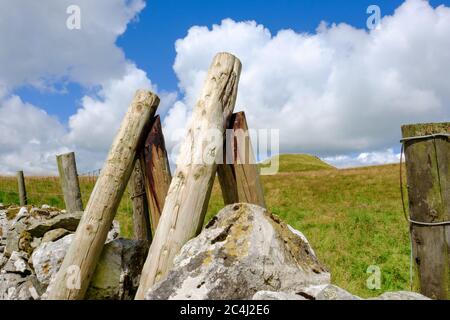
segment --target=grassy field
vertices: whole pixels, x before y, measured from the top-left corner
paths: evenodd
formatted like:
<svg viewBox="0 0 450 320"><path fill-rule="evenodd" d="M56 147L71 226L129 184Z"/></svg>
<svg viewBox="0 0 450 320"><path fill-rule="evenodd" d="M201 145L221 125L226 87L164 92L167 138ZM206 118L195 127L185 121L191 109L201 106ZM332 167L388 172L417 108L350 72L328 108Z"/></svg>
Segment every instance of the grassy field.
<svg viewBox="0 0 450 320"><path fill-rule="evenodd" d="M409 250L408 227L403 217L401 206L398 181L399 173L399 165L390 165L338 170L322 162L314 157L302 155L285 155L280 158L280 173L274 176L262 176L266 199L269 209L295 228L303 232L309 240L319 258L332 272L332 282L362 297L376 296L386 291L399 290L409 290ZM26 182L29 189L56 194L60 193L58 182L53 178L27 178ZM130 202L127 195L122 201L118 216L124 236L132 236L132 228ZM0 202L7 203L17 202L17 195L5 193L4 190L16 190L15 178L0 178ZM371 275L365 272L371 264L380 267L382 277L380 290L369 290L366 286L366 280ZM207 214L206 222L223 207L220 190L216 180ZM61 196L36 197L30 196L31 203L45 203L56 206L63 207L63 202ZM81 178L82 191L85 204L94 183L87 178Z"/></svg>

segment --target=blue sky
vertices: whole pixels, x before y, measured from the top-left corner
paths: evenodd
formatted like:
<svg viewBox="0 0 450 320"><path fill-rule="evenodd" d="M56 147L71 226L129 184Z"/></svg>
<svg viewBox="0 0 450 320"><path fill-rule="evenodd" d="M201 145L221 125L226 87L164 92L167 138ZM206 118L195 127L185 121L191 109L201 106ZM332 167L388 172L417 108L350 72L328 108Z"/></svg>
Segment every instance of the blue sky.
<svg viewBox="0 0 450 320"><path fill-rule="evenodd" d="M149 1L136 21L130 23L125 33L117 39L117 45L123 49L127 58L135 62L139 68L145 70L153 81L163 90L170 91L177 90L177 79L172 67L176 56L174 44L176 40L185 37L189 28L194 25L209 26L220 23L224 18L231 18L236 21L254 20L262 24L273 33L283 29L292 29L299 33L308 32L312 34L322 20L332 23L339 23L344 22L358 28L366 28L366 10L369 5L376 4L381 8L382 15L390 15L404 1L400 0L369 1L363 0L348 0L344 1L330 0L317 1L313 0L298 1L282 0L248 0L244 1L232 0L221 0L209 1L205 0L185 1L163 0L165 1ZM25 101L41 106L50 114L57 116L62 122L66 122L79 106L81 97L85 94L87 89L75 83L68 83L65 93L45 93L30 86L22 87L16 91ZM434 6L441 4L450 4L450 1L437 0L429 2Z"/></svg>
<svg viewBox="0 0 450 320"><path fill-rule="evenodd" d="M450 0L320 1L255 1L228 1L60 0L46 0L46 5L32 0L0 2L0 129L0 173L10 173L19 170L40 174L55 172L55 154L72 151L77 153L81 170L85 171L101 167L119 124L136 89L143 88L155 90L162 100L159 111L163 116L163 128L170 148L176 147L179 132L185 126L200 90L205 72L214 54L220 51L228 51L239 57L243 64L236 111L245 110L251 128L280 130L280 153L312 153L340 167L397 162L399 157L400 126L406 123L450 120L450 56ZM74 4L80 7L82 28L78 31L66 28L67 7ZM371 5L379 5L382 17L379 30L367 30L367 8Z"/></svg>

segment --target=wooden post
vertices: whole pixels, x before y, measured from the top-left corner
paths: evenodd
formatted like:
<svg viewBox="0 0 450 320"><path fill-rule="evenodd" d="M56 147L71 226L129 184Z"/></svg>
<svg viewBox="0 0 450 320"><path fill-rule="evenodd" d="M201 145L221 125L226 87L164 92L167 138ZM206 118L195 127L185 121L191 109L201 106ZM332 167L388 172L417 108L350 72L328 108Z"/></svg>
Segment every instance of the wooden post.
<svg viewBox="0 0 450 320"><path fill-rule="evenodd" d="M60 155L57 155L57 163L59 174L61 187L64 195L64 199L67 212L76 212L83 211L83 207L78 177L75 156L74 151L69 153Z"/></svg>
<svg viewBox="0 0 450 320"><path fill-rule="evenodd" d="M18 171L17 174L18 186L19 196L19 200L20 206L24 206L27 205L27 197L25 183L24 175L23 171Z"/></svg>
<svg viewBox="0 0 450 320"><path fill-rule="evenodd" d="M425 225L413 222L435 223L450 220L450 146L449 137L439 136L441 137L427 137L404 140L410 216L412 221L410 229L412 242L414 265L421 293L431 298L438 299L448 299L450 295L450 225ZM402 126L403 139L408 138L443 133L450 134L450 123L435 123L433 124L419 124Z"/></svg>
<svg viewBox="0 0 450 320"><path fill-rule="evenodd" d="M177 168L170 185L161 217L142 272L139 288L136 295L136 299L143 299L149 288L156 282L165 276L172 265L174 257L185 243L197 234L201 229L208 204L217 168L217 159L223 144L223 136L227 121L231 115L235 104L241 67L240 61L232 55L227 53L219 53L214 59L210 67L199 99L195 107L190 121L187 128L187 135L180 149L180 154L177 160Z"/></svg>
<svg viewBox="0 0 450 320"><path fill-rule="evenodd" d="M225 141L227 151L224 157L224 163L218 166L218 175L224 201L226 205L241 202L255 204L265 208L264 191L260 180L259 169L256 162L248 130L248 127L244 111L233 114L228 128L233 130L233 135L227 135L230 139L225 139L230 141Z"/></svg>
<svg viewBox="0 0 450 320"><path fill-rule="evenodd" d="M159 98L151 92L138 89L124 118L112 145L105 164L96 183L74 237L53 283L49 289L49 300L82 299L84 296L104 245L109 230L133 169L136 157L137 151L142 147L145 133L149 128L153 116L159 103Z"/></svg>
<svg viewBox="0 0 450 320"><path fill-rule="evenodd" d="M147 200L145 188L145 180L143 171L141 165L140 161L136 160L134 169L129 182L129 188L132 201L133 211L133 217L134 235L135 239L147 241L149 243L151 242L152 234L150 226L150 218L149 216Z"/></svg>
<svg viewBox="0 0 450 320"><path fill-rule="evenodd" d="M141 158L142 168L144 168L145 182L145 186L148 202L148 207L150 208L151 228L152 234L155 234L164 205L165 201L171 181L171 173L161 125L160 116L155 116L152 127L145 141L145 148Z"/></svg>

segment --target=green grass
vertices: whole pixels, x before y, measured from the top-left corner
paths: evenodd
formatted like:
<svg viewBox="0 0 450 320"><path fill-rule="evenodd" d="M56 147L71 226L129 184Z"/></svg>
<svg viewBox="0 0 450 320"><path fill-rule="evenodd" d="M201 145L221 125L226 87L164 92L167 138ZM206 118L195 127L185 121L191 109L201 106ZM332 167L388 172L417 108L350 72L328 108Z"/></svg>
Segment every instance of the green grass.
<svg viewBox="0 0 450 320"><path fill-rule="evenodd" d="M362 297L376 296L386 291L401 290L408 290L409 264L409 250L408 227L403 217L398 184L398 165L377 166L353 169L338 170L311 156L299 155L282 155L280 160L281 172L275 176L262 176L267 206L270 210L278 215L287 223L304 233L309 240L320 260L328 267L332 275L332 282ZM46 203L53 206L64 207L57 178L29 178L25 180L30 193L48 193L48 196L34 196L30 194L30 203L37 204ZM122 236L132 237L131 204L127 193L121 203L117 217L121 225ZM15 178L0 178L0 203L18 203L17 194L5 193L5 190L13 190L17 188ZM216 178L205 222L209 221L223 206L220 189ZM381 290L369 290L366 286L366 281L370 275L365 272L370 265L377 265L382 270ZM80 180L84 203L86 202L94 183L83 176Z"/></svg>
<svg viewBox="0 0 450 320"><path fill-rule="evenodd" d="M324 162L316 156L305 154L282 154L278 156L279 160L279 172L298 172L311 171L324 170L335 169L334 167ZM261 167L266 167L270 161L273 161L273 157L261 163Z"/></svg>

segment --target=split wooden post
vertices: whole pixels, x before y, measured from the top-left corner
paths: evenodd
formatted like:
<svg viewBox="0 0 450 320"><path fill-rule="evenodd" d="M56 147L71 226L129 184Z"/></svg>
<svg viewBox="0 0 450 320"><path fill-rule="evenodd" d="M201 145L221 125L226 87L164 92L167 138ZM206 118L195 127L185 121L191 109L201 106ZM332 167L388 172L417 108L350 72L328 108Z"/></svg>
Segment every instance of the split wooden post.
<svg viewBox="0 0 450 320"><path fill-rule="evenodd" d="M149 288L156 282L165 277L169 269L173 264L173 259L185 243L197 234L201 229L208 204L217 168L218 156L222 156L223 137L227 122L234 110L241 67L240 61L232 55L227 53L219 53L215 57L210 67L199 99L193 111L185 139L180 149L180 154L177 160L177 168L170 185L161 217L142 272L136 299L143 299Z"/></svg>
<svg viewBox="0 0 450 320"><path fill-rule="evenodd" d="M156 116L153 121L152 127L145 141L145 148L141 157L141 166L142 166L145 178L145 187L150 213L151 228L152 234L155 234L164 205L165 201L171 181L171 175L168 157L165 145L164 135L162 131L160 117Z"/></svg>
<svg viewBox="0 0 450 320"><path fill-rule="evenodd" d="M25 182L24 175L23 171L18 171L17 174L18 186L19 196L19 200L20 206L24 206L27 205L27 198Z"/></svg>
<svg viewBox="0 0 450 320"><path fill-rule="evenodd" d="M450 220L450 138L445 136L428 136L438 134L450 134L450 123L434 123L430 124L402 125L403 140L405 153L410 217L411 222L410 227L415 271L418 279L421 293L431 298L438 299L448 299L450 295L450 225L437 223Z"/></svg>
<svg viewBox="0 0 450 320"><path fill-rule="evenodd" d="M244 112L239 112L232 115L228 129L233 130L227 132L227 136L225 140L226 152L224 156L224 163L218 166L218 176L221 187L223 197L226 205L241 202L255 204L265 208L264 193L260 178L259 171L253 151L246 119Z"/></svg>
<svg viewBox="0 0 450 320"><path fill-rule="evenodd" d="M134 169L130 178L129 184L129 188L132 201L133 213L133 219L134 235L135 239L140 240L146 241L149 243L151 242L152 234L150 226L150 220L147 200L145 188L145 180L144 173L142 169L140 161L136 160Z"/></svg>
<svg viewBox="0 0 450 320"><path fill-rule="evenodd" d="M94 271L121 199L133 169L137 152L142 146L145 135L149 128L153 116L159 103L159 98L151 92L143 90L138 90L126 114L112 145L105 164L96 183L74 237L61 266L49 291L49 300L83 299Z"/></svg>
<svg viewBox="0 0 450 320"><path fill-rule="evenodd" d="M76 165L75 154L74 152L64 154L56 156L59 175L61 187L63 192L67 212L76 212L83 211L83 207L78 177Z"/></svg>

